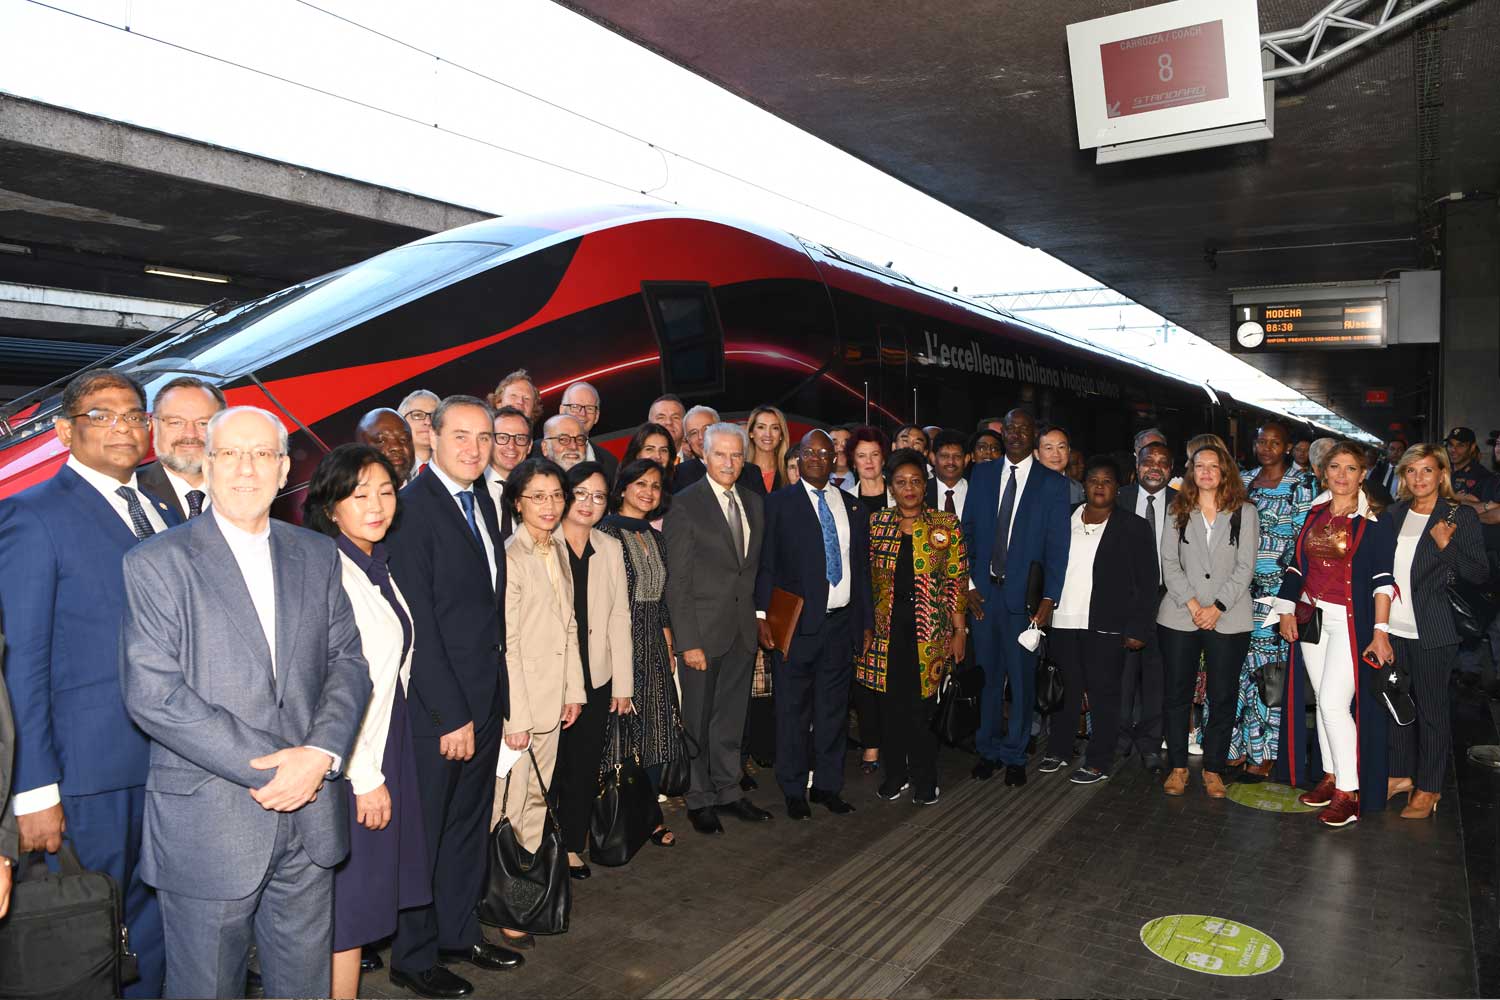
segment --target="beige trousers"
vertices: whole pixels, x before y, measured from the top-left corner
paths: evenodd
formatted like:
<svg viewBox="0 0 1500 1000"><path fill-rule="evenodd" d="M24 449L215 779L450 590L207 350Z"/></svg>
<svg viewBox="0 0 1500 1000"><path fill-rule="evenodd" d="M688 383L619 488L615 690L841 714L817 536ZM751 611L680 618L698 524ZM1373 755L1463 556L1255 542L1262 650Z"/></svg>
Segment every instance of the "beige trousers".
<svg viewBox="0 0 1500 1000"><path fill-rule="evenodd" d="M506 777L497 778L491 825L492 831L499 823L503 812L510 820L520 846L533 853L540 844L546 821L546 804L537 770L549 788L552 782L561 728L559 724L547 733L531 733L531 750L537 766L533 768L529 757L523 755L513 766L509 774L509 792L506 796Z"/></svg>

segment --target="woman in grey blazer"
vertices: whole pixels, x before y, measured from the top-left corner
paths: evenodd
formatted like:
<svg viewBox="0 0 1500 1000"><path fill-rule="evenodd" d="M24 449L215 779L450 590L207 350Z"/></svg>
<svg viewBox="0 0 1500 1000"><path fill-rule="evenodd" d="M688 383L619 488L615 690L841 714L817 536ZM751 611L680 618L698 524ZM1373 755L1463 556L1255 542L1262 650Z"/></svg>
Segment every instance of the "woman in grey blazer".
<svg viewBox="0 0 1500 1000"><path fill-rule="evenodd" d="M1388 727L1389 759L1388 798L1408 791L1410 796L1401 818L1419 819L1431 816L1440 797L1451 740L1447 687L1460 641L1445 587L1453 575L1475 584L1484 582L1489 574L1481 528L1474 511L1456 501L1448 459L1443 445L1417 444L1407 449L1397 464L1397 504L1388 512L1397 535L1394 565L1396 589L1388 624L1395 660L1410 675L1417 714L1413 725Z"/></svg>
<svg viewBox="0 0 1500 1000"><path fill-rule="evenodd" d="M1222 777L1235 716L1240 667L1249 649L1254 610L1250 594L1258 544L1259 519L1229 453L1221 445L1211 444L1193 450L1181 489L1174 500L1159 544L1165 593L1156 619L1165 669L1165 712L1170 772L1163 787L1167 795L1184 795L1187 782L1187 742L1194 685L1201 655L1207 673L1207 700L1204 730L1203 779L1208 796L1221 799L1225 793Z"/></svg>

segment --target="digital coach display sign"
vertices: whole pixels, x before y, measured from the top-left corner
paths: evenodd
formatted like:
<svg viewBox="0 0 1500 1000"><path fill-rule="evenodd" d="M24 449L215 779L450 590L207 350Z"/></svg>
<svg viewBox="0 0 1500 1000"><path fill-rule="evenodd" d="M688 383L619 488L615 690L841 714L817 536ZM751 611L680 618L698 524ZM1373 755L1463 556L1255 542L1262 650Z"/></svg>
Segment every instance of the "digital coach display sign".
<svg viewBox="0 0 1500 1000"><path fill-rule="evenodd" d="M1387 344L1387 301L1384 296L1345 294L1336 297L1318 298L1290 294L1277 299L1251 303L1238 302L1231 307L1231 353L1258 353L1311 350L1382 348Z"/></svg>

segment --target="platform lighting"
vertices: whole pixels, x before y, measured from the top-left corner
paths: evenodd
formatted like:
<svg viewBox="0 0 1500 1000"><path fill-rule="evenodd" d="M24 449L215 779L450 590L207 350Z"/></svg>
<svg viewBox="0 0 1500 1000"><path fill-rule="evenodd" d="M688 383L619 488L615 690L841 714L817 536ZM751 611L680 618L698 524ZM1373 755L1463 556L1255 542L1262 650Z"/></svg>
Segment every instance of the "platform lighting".
<svg viewBox="0 0 1500 1000"><path fill-rule="evenodd" d="M32 252L31 248L23 245L8 243L0 243L0 253L19 255L30 255Z"/></svg>
<svg viewBox="0 0 1500 1000"><path fill-rule="evenodd" d="M223 275L205 272L200 272L156 265L149 265L144 268L144 273L153 275L220 284L226 284L230 282L230 278Z"/></svg>

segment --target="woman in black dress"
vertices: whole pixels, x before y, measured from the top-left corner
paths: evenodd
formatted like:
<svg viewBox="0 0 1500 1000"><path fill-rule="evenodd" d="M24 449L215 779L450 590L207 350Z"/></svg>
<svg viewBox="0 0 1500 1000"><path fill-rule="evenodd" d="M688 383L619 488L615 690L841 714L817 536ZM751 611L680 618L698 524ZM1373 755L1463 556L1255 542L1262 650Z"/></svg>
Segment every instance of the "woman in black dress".
<svg viewBox="0 0 1500 1000"><path fill-rule="evenodd" d="M852 430L847 446L850 466L855 475L849 489L869 515L895 505L887 481L885 461L889 449L886 434L872 426L861 426ZM862 747L861 769L864 774L874 774L880 767L880 750L883 735L882 710L883 701L871 687L855 682L852 689L853 706L859 720L859 736Z"/></svg>

